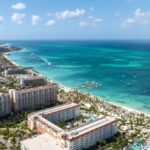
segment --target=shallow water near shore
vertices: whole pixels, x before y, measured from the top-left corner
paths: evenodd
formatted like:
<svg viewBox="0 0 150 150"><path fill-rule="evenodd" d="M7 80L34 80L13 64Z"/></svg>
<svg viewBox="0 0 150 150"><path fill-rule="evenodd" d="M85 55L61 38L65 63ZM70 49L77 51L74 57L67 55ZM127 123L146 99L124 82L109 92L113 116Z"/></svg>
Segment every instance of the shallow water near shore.
<svg viewBox="0 0 150 150"><path fill-rule="evenodd" d="M79 89L82 91L88 92L92 94L105 99L110 102L118 103L124 106L128 106L131 108L139 110L150 114L150 41L4 41L12 45L25 48L24 50L10 53L9 58L17 64L26 67L32 67L40 73L46 76L50 79L54 80L68 87L75 88L80 84L84 84L88 81L92 82L93 81L101 84L101 86L97 88L89 89Z"/></svg>

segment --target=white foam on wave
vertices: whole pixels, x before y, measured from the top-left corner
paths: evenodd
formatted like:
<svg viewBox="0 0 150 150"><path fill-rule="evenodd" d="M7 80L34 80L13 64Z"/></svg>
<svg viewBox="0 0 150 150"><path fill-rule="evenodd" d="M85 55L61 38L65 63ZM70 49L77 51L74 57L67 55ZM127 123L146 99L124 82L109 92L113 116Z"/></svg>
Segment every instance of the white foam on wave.
<svg viewBox="0 0 150 150"><path fill-rule="evenodd" d="M49 59L44 58L40 58L49 66L51 66L52 65L50 61L47 60Z"/></svg>
<svg viewBox="0 0 150 150"><path fill-rule="evenodd" d="M35 53L31 53L30 56L33 56L34 54Z"/></svg>
<svg viewBox="0 0 150 150"><path fill-rule="evenodd" d="M24 48L22 48L19 52L19 53L28 51L28 49Z"/></svg>
<svg viewBox="0 0 150 150"><path fill-rule="evenodd" d="M6 44L1 44L0 46L4 47L7 46L5 47L10 46L10 43L4 43Z"/></svg>

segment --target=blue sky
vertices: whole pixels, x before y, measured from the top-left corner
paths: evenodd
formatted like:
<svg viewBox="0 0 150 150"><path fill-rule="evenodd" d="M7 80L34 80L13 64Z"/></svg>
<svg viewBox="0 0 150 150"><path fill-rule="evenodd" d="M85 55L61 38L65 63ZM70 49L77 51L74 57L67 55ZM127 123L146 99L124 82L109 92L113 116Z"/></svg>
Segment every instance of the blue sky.
<svg viewBox="0 0 150 150"><path fill-rule="evenodd" d="M20 0L0 0L0 40L7 39L150 39L150 0L71 0Z"/></svg>

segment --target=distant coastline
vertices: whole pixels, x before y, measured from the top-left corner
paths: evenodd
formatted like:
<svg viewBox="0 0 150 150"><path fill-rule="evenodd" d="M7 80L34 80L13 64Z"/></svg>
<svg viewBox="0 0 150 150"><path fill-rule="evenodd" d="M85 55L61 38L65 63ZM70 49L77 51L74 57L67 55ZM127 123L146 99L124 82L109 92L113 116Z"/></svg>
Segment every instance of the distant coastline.
<svg viewBox="0 0 150 150"><path fill-rule="evenodd" d="M150 117L150 114L146 113L142 111L137 110L126 106L124 106L120 104L113 102L109 102L102 98L97 98L101 101L102 101L107 104L113 105L117 107L119 107L125 110L126 111L137 113L141 114L141 113L149 117ZM53 80L49 80L50 82L57 83L60 89L61 89L67 92L69 91L73 91L74 89L67 87ZM6 53L3 54L3 56L12 64L17 67L21 67L21 66L17 64L13 61L10 59L8 55L9 55L9 53L11 53L12 52ZM88 94L93 98L97 96L84 92L79 91L81 90L77 90L82 93ZM42 74L38 73L31 69L30 68L30 72L34 72L34 73L39 75L42 76L44 76Z"/></svg>

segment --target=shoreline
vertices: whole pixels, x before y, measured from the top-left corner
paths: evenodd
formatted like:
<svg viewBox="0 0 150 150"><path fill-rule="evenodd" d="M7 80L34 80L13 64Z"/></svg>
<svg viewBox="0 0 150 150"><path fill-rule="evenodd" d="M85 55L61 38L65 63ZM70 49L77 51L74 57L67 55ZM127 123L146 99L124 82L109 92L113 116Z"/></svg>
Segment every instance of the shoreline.
<svg viewBox="0 0 150 150"><path fill-rule="evenodd" d="M127 106L122 105L118 103L112 102L108 102L106 99L100 98L96 96L89 93L85 93L85 94L89 94L90 96L90 97L94 98L95 97L99 99L101 101L105 103L110 105L115 106L126 111L140 114L144 114L146 116L150 117L150 114L147 113L142 111L136 110L138 109L131 108ZM83 93L82 91L81 93ZM80 91L79 90L79 92L80 92Z"/></svg>
<svg viewBox="0 0 150 150"><path fill-rule="evenodd" d="M8 62L16 67L20 67L21 66L17 64L13 61L8 58L8 54L11 52L7 52L2 54L3 56Z"/></svg>
<svg viewBox="0 0 150 150"><path fill-rule="evenodd" d="M48 80L48 81L53 83L57 83L60 89L67 91L66 92L72 91L75 90L69 87L67 87L53 80L49 79ZM18 68L19 67L23 67L19 65L13 61L9 59L9 58L8 54L12 52L6 52L8 53L3 53L3 56L6 60L7 58L7 61L13 65ZM31 69L27 70L31 73L33 73L39 76L44 76L42 74L37 71L36 73L33 69ZM47 78L47 77L46 76L46 78Z"/></svg>
<svg viewBox="0 0 150 150"><path fill-rule="evenodd" d="M127 106L124 106L118 103L113 102L109 102L106 100L102 98L96 96L90 93L82 92L80 90L76 90L79 92L84 94L88 94L91 98L98 98L100 101L105 103L111 105L118 107L123 110L134 113L143 114L149 117L150 117L150 114L142 111L136 110L138 109L131 108ZM56 81L49 79L47 80L50 82L59 84L58 85L59 89L66 91L64 92L74 91L75 89L67 87L61 84ZM8 62L16 67L22 67L16 63L9 58L8 54L12 52L8 52L6 53L1 54L3 55L3 56ZM27 70L31 73L34 73L40 76L44 76L38 72L36 72L32 69Z"/></svg>

